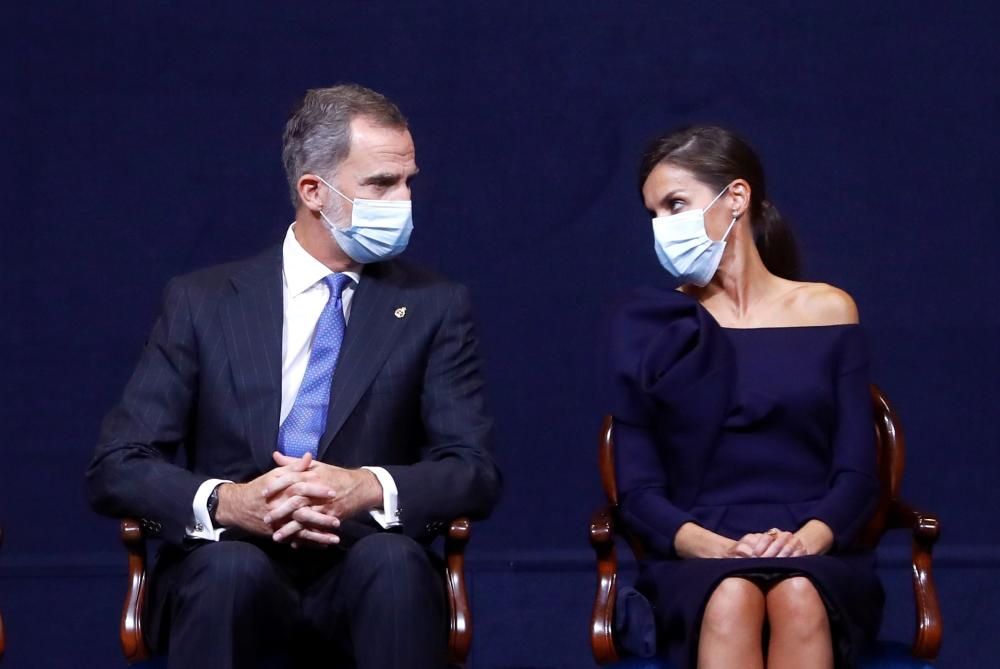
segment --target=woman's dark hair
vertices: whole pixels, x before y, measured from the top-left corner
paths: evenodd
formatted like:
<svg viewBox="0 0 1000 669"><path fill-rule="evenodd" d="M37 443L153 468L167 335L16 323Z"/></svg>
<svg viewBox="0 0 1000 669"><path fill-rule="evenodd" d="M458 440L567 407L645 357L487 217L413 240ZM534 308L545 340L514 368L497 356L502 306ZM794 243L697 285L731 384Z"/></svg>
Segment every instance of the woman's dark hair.
<svg viewBox="0 0 1000 669"><path fill-rule="evenodd" d="M794 236L775 206L768 200L764 172L760 160L748 143L734 133L717 126L695 125L682 128L655 139L650 143L641 161L639 173L640 194L646 180L655 167L663 163L668 163L689 171L699 180L717 192L736 179L745 179L751 188L750 217L755 244L767 269L775 275L789 279L798 278L800 270L800 261Z"/></svg>

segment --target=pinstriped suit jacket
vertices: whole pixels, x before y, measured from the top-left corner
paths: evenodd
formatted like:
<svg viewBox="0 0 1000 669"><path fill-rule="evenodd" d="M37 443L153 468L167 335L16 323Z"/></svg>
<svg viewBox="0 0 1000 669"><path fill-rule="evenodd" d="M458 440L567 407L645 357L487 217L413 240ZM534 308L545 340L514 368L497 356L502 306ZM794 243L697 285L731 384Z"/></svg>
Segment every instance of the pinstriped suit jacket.
<svg viewBox="0 0 1000 669"><path fill-rule="evenodd" d="M107 516L139 516L167 542L181 544L192 516L191 504L198 486L209 477L245 482L274 467L270 454L276 448L281 394L282 257L280 245L251 260L204 269L172 280L166 289L165 304L121 400L104 421L96 452L86 474L93 508ZM487 516L499 496L502 479L489 451L493 421L485 414L480 366L466 289L396 259L367 266L357 291L332 387L326 430L320 441L318 459L344 467L385 466L398 486L403 532L419 540L429 540L444 522L461 515ZM349 533L378 531L366 513L341 529ZM404 318L396 317L398 307L406 307ZM185 464L177 464L179 451Z"/></svg>

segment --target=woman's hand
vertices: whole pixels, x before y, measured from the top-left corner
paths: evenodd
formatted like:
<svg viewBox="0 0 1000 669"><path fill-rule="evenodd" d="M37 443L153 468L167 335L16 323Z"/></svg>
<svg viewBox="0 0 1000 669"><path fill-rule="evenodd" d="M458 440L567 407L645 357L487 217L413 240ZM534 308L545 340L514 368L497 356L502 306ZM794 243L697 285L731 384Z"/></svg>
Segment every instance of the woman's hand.
<svg viewBox="0 0 1000 669"><path fill-rule="evenodd" d="M764 533L749 533L736 542L729 552L728 557L740 558L763 557L796 557L808 555L806 546L797 534L773 528Z"/></svg>
<svg viewBox="0 0 1000 669"><path fill-rule="evenodd" d="M817 555L824 554L830 550L833 546L834 538L833 532L827 524L817 519L812 519L807 522L795 533L806 549L806 555Z"/></svg>
<svg viewBox="0 0 1000 669"><path fill-rule="evenodd" d="M736 542L703 528L691 521L681 526L674 537L674 548L680 558L720 558L731 557L729 553Z"/></svg>

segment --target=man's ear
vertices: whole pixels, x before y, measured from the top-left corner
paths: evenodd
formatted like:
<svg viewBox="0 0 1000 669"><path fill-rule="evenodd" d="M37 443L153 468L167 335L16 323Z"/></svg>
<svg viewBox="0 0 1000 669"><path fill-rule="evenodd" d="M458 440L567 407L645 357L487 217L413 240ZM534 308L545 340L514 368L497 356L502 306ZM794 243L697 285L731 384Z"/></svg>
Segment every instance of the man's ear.
<svg viewBox="0 0 1000 669"><path fill-rule="evenodd" d="M738 179L730 185L731 213L733 217L738 218L744 214L749 207L752 190L748 182L743 179Z"/></svg>
<svg viewBox="0 0 1000 669"><path fill-rule="evenodd" d="M314 174L302 174L297 183L297 190L301 204L311 211L318 212L323 209L323 202L320 196L323 184Z"/></svg>

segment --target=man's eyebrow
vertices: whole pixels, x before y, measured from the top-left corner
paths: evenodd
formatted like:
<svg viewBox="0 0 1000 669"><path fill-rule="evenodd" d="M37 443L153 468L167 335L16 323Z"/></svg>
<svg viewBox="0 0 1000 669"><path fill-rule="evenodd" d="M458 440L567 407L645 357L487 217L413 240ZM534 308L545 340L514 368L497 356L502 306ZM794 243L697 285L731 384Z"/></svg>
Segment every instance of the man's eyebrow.
<svg viewBox="0 0 1000 669"><path fill-rule="evenodd" d="M381 173L377 173L364 178L361 182L361 185L369 185L390 186L396 184L401 180L402 176L400 173L383 172Z"/></svg>

